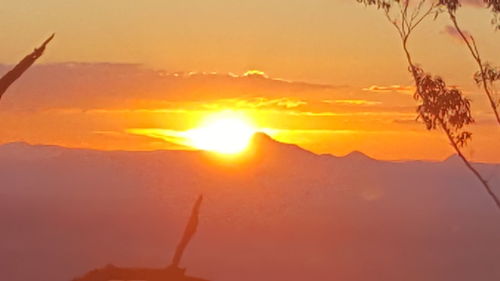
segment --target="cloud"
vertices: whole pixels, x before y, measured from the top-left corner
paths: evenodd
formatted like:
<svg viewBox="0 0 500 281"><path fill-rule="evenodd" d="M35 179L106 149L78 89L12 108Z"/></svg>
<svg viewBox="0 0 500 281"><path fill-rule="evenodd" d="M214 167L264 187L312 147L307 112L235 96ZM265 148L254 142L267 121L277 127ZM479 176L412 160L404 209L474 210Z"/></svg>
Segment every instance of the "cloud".
<svg viewBox="0 0 500 281"><path fill-rule="evenodd" d="M228 108L241 109L281 109L288 109L297 108L308 104L308 102L304 100L294 98L282 97L284 98L271 99L263 97L254 97L256 98L242 99L235 98L233 99L225 99L213 101L204 105L205 108L210 109L224 109Z"/></svg>
<svg viewBox="0 0 500 281"><path fill-rule="evenodd" d="M394 115L401 116L412 116L416 113L412 112L402 111L369 111L347 112L336 112L320 111L316 112L306 111L290 111L282 113L285 114L299 116L315 116L332 117L336 117L343 116L341 117L352 116L396 116Z"/></svg>
<svg viewBox="0 0 500 281"><path fill-rule="evenodd" d="M25 111L67 115L142 114L146 115L179 114L231 109L279 111L294 111L290 114L323 115L333 115L351 113L371 112L402 111L399 107L402 103L396 98L392 106L390 101L376 99L372 96L367 100L365 92L341 85L318 84L272 78L261 71L252 70L240 75L196 72L187 73L158 71L134 64L90 63L63 63L55 64L37 65L9 94L1 105L3 111ZM386 87L377 86L369 88L373 91L388 91ZM390 90L399 90L393 86Z"/></svg>
<svg viewBox="0 0 500 281"><path fill-rule="evenodd" d="M444 27L444 28L441 32L441 33L446 35L453 39L457 42L463 44L465 43L459 32L452 26L450 25L448 25ZM473 37L471 35L470 33L466 31L462 31L465 37L469 39Z"/></svg>
<svg viewBox="0 0 500 281"><path fill-rule="evenodd" d="M399 124L419 124L419 122L416 117L410 118L404 118L394 119L393 122ZM415 113L414 115L416 115Z"/></svg>
<svg viewBox="0 0 500 281"><path fill-rule="evenodd" d="M380 101L374 101L358 99L346 99L344 100L323 100L324 103L334 104L338 104L357 105L369 105L367 106L374 105L379 105L383 103Z"/></svg>
<svg viewBox="0 0 500 281"><path fill-rule="evenodd" d="M125 133L134 136L141 136L164 141L178 146L176 149L189 150L196 150L196 148L191 147L189 144L189 140L186 135L186 131L174 130L158 128L130 128L125 130ZM284 134L314 135L333 134L352 134L358 132L354 130L321 129L272 129L268 128L266 129L261 129L260 131L277 138Z"/></svg>
<svg viewBox="0 0 500 281"><path fill-rule="evenodd" d="M363 91L378 92L380 93L389 92L411 93L414 92L415 88L413 86L409 86L393 85L388 86L372 85L372 86L365 88L362 89Z"/></svg>
<svg viewBox="0 0 500 281"><path fill-rule="evenodd" d="M249 70L242 75L245 77L255 77L255 76L264 78L268 79L270 78L265 72L258 70Z"/></svg>
<svg viewBox="0 0 500 281"><path fill-rule="evenodd" d="M179 145L186 148L190 148L184 144L187 142L185 137L182 133L182 131L171 130L167 129L151 128L130 128L125 130L126 133L133 135L142 136L146 136L151 138L160 139L167 142Z"/></svg>
<svg viewBox="0 0 500 281"><path fill-rule="evenodd" d="M324 99L339 95L343 92L346 87L326 84L318 84L273 78L258 70L252 70L240 75L230 74L194 72L185 73L154 70L135 64L89 63L62 63L56 64L37 65L10 91L1 105L3 110L27 108L31 110L57 108L103 108L164 107L164 104L170 104L182 102L211 102L216 100L243 99L250 101L246 105L264 106L267 101L258 101L259 97L274 101L268 103L281 107L289 108L301 106L305 99L311 96ZM8 66L0 65L0 71L7 70Z"/></svg>

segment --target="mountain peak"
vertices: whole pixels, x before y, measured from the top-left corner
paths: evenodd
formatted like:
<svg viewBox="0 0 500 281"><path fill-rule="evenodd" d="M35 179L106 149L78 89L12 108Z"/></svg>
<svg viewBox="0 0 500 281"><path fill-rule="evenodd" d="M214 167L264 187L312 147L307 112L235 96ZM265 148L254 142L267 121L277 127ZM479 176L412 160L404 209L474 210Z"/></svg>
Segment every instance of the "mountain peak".
<svg viewBox="0 0 500 281"><path fill-rule="evenodd" d="M268 134L261 132L257 132L252 136L252 140L251 143L255 145L265 144L274 143L278 143L277 141L271 138Z"/></svg>
<svg viewBox="0 0 500 281"><path fill-rule="evenodd" d="M375 160L362 152L358 151L353 151L351 152L345 156L344 157L349 159L356 160Z"/></svg>
<svg viewBox="0 0 500 281"><path fill-rule="evenodd" d="M298 145L286 143L281 142L274 139L270 136L262 132L258 132L253 135L251 142L251 150L255 153L273 154L275 153L284 154L288 154L292 153L293 154L298 153L302 154L315 155L315 154L298 146Z"/></svg>
<svg viewBox="0 0 500 281"><path fill-rule="evenodd" d="M455 153L451 155L444 160L444 162L451 163L460 163L462 161L459 155Z"/></svg>

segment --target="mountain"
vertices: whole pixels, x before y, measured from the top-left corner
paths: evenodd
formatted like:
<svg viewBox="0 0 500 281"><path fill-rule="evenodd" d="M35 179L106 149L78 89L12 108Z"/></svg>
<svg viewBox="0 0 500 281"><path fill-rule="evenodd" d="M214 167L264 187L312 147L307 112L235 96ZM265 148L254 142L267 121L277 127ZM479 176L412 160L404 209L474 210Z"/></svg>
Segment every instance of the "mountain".
<svg viewBox="0 0 500 281"><path fill-rule="evenodd" d="M474 280L491 281L500 279L500 213L468 170L454 161L434 162L388 162L375 160L359 152L342 157L315 154L294 145L280 143L261 133L254 137L252 146L245 157L230 159L194 151L155 151L149 152L99 151L14 143L0 145L0 272L5 280L66 281L107 264L126 267L162 267L168 264L187 220L193 201L202 192L205 198L201 211L198 231L180 264L188 268L188 274L216 281L303 280L465 281ZM500 164L475 164L500 193Z"/></svg>

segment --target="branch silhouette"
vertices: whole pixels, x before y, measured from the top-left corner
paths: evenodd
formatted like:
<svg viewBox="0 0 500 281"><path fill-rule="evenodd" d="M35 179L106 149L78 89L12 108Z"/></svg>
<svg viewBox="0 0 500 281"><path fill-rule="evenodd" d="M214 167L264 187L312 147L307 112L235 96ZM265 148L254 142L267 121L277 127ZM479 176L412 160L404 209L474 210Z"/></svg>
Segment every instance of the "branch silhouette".
<svg viewBox="0 0 500 281"><path fill-rule="evenodd" d="M497 95L493 82L500 80L500 70L483 61L475 40L473 36L463 30L459 24L456 13L461 4L458 0L440 0L440 4L446 7L447 12L455 29L467 47L467 48L477 65L479 69L474 76L474 80L478 86L482 87L488 99L490 106L492 109L499 126L500 124L500 115L498 105L498 101L496 101ZM495 3L491 1L492 5Z"/></svg>
<svg viewBox="0 0 500 281"><path fill-rule="evenodd" d="M24 72L34 64L38 58L42 56L46 48L46 47L55 36L53 33L45 42L22 60L10 71L1 78L0 79L0 99L6 91L18 78L22 76Z"/></svg>
<svg viewBox="0 0 500 281"><path fill-rule="evenodd" d="M490 9L491 13L493 14L493 18L491 19L491 23L494 27L496 30L500 30L500 0L483 0L483 1L486 5L487 8Z"/></svg>
<svg viewBox="0 0 500 281"><path fill-rule="evenodd" d="M472 137L472 133L464 130L465 126L475 123L470 110L470 100L464 97L459 89L447 87L443 79L427 73L413 61L408 45L408 41L416 27L425 19L431 15L438 16L443 0L418 0L415 5L411 5L409 0L402 1L398 0L356 0L357 2L383 10L386 17L395 28L400 36L403 50L407 59L409 70L413 77L416 88L414 99L420 103L417 108L417 119L422 120L428 130L434 130L441 129L446 135L452 147L466 166L480 182L499 210L500 210L500 200L484 178L465 156L462 151Z"/></svg>

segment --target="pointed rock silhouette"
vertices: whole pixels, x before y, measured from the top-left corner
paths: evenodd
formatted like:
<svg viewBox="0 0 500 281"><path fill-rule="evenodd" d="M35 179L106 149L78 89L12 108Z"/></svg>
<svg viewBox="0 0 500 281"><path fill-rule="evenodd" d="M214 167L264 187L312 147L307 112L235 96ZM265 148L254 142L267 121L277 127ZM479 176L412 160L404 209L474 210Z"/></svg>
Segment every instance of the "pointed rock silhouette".
<svg viewBox="0 0 500 281"><path fill-rule="evenodd" d="M10 71L1 78L0 79L0 99L6 91L30 66L34 64L37 59L42 56L48 44L55 36L53 33L40 47L36 48L33 52L28 55L22 60Z"/></svg>
<svg viewBox="0 0 500 281"><path fill-rule="evenodd" d="M156 281L207 281L209 280L187 276L185 268L180 268L179 264L185 249L196 232L198 225L198 218L201 204L204 196L200 195L195 203L189 220L184 233L180 242L176 249L175 254L172 260L172 264L165 268L156 269L154 268L127 268L117 267L113 265L108 265L104 267L90 271L80 278L73 279L73 281L104 281L133 280Z"/></svg>

